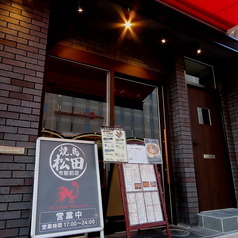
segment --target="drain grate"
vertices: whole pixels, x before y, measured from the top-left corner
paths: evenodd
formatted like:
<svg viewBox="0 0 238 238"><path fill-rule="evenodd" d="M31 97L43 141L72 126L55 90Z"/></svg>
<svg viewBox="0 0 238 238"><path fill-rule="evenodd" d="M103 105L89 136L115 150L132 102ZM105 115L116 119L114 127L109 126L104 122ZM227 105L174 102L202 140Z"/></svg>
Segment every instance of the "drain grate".
<svg viewBox="0 0 238 238"><path fill-rule="evenodd" d="M190 235L190 232L188 231L183 230L179 229L170 229L171 236L176 237L185 237ZM167 234L166 230L163 230L163 234L167 235Z"/></svg>

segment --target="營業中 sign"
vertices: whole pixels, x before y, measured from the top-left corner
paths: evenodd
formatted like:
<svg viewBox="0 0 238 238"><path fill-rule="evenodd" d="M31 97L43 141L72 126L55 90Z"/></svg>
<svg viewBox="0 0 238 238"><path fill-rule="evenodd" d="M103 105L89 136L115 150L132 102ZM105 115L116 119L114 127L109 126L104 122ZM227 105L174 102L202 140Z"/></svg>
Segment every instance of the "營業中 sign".
<svg viewBox="0 0 238 238"><path fill-rule="evenodd" d="M31 233L31 237L56 237L63 236L86 233L97 231L103 232L102 206L98 163L97 152L97 145L91 141L81 141L39 137L37 141L33 199Z"/></svg>

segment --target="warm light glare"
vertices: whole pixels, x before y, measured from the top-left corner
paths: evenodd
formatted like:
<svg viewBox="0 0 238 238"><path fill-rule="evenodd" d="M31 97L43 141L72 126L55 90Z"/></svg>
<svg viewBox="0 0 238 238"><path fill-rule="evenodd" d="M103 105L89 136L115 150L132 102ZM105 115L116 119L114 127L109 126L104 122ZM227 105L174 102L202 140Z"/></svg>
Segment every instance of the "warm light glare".
<svg viewBox="0 0 238 238"><path fill-rule="evenodd" d="M83 11L84 10L80 7L78 10L79 13L82 13Z"/></svg>
<svg viewBox="0 0 238 238"><path fill-rule="evenodd" d="M166 43L166 39L162 39L161 41L164 45Z"/></svg>
<svg viewBox="0 0 238 238"><path fill-rule="evenodd" d="M127 29L131 27L131 22L129 21L128 20L125 24L125 25Z"/></svg>
<svg viewBox="0 0 238 238"><path fill-rule="evenodd" d="M134 19L136 16L136 12L134 11L130 11L129 14L125 14L122 8L121 7L117 7L116 9L121 18L122 22L119 22L110 24L110 27L115 28L124 28L120 35L118 39L118 42L124 41L123 40L127 34L130 34L135 42L140 42L140 40L132 28L136 27L140 27L145 25L147 24L143 21L136 21L135 23Z"/></svg>
<svg viewBox="0 0 238 238"><path fill-rule="evenodd" d="M201 49L198 49L197 52L197 54L200 54L201 53Z"/></svg>

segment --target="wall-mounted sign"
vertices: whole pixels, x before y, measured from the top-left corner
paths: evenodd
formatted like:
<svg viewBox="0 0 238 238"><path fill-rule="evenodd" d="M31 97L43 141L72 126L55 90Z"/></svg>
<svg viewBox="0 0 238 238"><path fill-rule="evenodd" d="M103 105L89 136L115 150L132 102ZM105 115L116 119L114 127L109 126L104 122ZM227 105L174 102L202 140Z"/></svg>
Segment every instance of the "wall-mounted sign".
<svg viewBox="0 0 238 238"><path fill-rule="evenodd" d="M60 115L74 116L77 117L85 117L91 119L99 118L102 119L104 118L104 116L98 115L94 114L96 113L91 112L87 113L79 112L78 113L74 112L69 112L57 110L56 109L54 113Z"/></svg>
<svg viewBox="0 0 238 238"><path fill-rule="evenodd" d="M215 159L216 158L214 154L204 154L204 159Z"/></svg>
<svg viewBox="0 0 238 238"><path fill-rule="evenodd" d="M0 154L11 154L20 155L24 155L25 153L25 148L21 147L5 146L0 146Z"/></svg>
<svg viewBox="0 0 238 238"><path fill-rule="evenodd" d="M92 141L80 141L40 137L37 141L34 186L31 233L31 237L56 237L100 231L100 234L103 234L103 222L101 196L97 151L97 145Z"/></svg>
<svg viewBox="0 0 238 238"><path fill-rule="evenodd" d="M127 153L126 141L126 137L124 129L119 127L114 127L102 126L101 129L102 142L103 154L103 158L104 162L119 162L123 163L128 162Z"/></svg>

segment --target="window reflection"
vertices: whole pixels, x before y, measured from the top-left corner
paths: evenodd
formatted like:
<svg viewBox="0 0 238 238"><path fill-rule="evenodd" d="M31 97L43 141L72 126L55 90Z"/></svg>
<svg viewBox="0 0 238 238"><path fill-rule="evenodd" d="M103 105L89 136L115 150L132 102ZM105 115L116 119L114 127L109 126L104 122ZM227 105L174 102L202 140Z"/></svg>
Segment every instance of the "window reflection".
<svg viewBox="0 0 238 238"><path fill-rule="evenodd" d="M187 82L191 84L203 86L204 87L213 88L217 87L215 85L213 68L212 66L187 58L184 59L185 67L185 73L186 71L185 77Z"/></svg>
<svg viewBox="0 0 238 238"><path fill-rule="evenodd" d="M123 127L125 129L127 137L148 138L158 138L159 125L158 102L158 91L156 87L149 85L131 81L119 78L115 78L115 126Z"/></svg>
<svg viewBox="0 0 238 238"><path fill-rule="evenodd" d="M100 125L105 125L106 117L106 103L98 101L81 98L79 98L62 95L50 93L46 93L45 98L43 118L43 128L45 128L56 131L66 136L72 136L81 133L95 132L100 133Z"/></svg>
<svg viewBox="0 0 238 238"><path fill-rule="evenodd" d="M210 125L211 125L210 110L206 108L197 107L198 115L199 124Z"/></svg>

